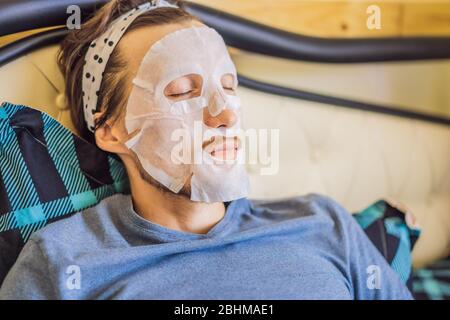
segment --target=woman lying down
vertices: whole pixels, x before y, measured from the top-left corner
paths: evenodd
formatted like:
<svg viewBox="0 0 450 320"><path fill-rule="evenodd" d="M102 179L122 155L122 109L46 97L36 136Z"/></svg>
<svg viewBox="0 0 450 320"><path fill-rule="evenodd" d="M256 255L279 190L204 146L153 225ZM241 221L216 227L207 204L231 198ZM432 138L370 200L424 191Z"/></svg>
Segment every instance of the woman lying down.
<svg viewBox="0 0 450 320"><path fill-rule="evenodd" d="M132 0L115 0L106 5L91 19L68 35L62 44L59 62L65 76L67 101L70 107L73 121L82 137L121 159L129 177L131 195L119 194L105 199L99 205L47 226L33 235L4 281L0 294L1 299L411 299L411 294L346 210L327 196L312 194L287 200L256 205L248 200L248 177L240 160L242 151L238 134L241 124L241 105L235 93L237 85L236 71L221 36L176 5L161 1L154 3ZM380 269L379 286L369 286L368 271L374 266ZM68 281L68 269L76 270L80 277L79 283ZM194 134L199 128L210 133L207 138ZM175 137L187 137L181 147Z"/></svg>

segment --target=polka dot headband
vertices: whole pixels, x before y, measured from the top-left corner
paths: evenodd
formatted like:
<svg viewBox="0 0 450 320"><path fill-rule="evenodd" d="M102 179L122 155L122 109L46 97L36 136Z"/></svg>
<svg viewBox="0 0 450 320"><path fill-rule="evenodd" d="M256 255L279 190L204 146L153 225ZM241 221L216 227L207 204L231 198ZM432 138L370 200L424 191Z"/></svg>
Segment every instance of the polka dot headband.
<svg viewBox="0 0 450 320"><path fill-rule="evenodd" d="M112 22L111 25L105 33L93 41L88 49L85 58L85 64L83 70L82 89L84 117L88 128L92 133L95 130L94 113L98 112L97 108L98 96L102 81L105 68L110 57L116 46L128 28L137 17L151 10L161 7L172 7L177 8L179 7L164 0L154 0L150 2L147 2L124 14Z"/></svg>

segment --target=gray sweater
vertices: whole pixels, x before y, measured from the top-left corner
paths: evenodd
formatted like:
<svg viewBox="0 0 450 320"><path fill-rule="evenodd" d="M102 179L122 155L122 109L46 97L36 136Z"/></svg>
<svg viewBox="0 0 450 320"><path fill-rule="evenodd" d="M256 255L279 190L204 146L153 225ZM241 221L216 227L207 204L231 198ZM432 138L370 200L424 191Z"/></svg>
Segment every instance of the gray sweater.
<svg viewBox="0 0 450 320"><path fill-rule="evenodd" d="M246 199L235 200L228 205L224 218L206 234L196 234L172 230L143 219L133 209L130 196L116 195L104 200L98 205L59 222L54 223L35 233L26 245L0 289L0 299L411 299L411 294L347 211L330 198L315 193L282 201L253 203Z"/></svg>

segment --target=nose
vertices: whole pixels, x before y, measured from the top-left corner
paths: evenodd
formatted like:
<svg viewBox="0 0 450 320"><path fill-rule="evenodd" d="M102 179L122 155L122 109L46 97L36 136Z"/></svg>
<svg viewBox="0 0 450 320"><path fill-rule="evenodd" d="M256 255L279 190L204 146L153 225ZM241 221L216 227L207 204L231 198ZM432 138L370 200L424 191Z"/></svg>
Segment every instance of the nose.
<svg viewBox="0 0 450 320"><path fill-rule="evenodd" d="M227 108L223 109L221 113L220 113L216 116L212 116L209 111L208 108L204 108L203 111L203 120L204 124L208 126L208 127L215 128L223 127L228 128L232 127L236 122L237 121L237 117L236 113L232 110Z"/></svg>

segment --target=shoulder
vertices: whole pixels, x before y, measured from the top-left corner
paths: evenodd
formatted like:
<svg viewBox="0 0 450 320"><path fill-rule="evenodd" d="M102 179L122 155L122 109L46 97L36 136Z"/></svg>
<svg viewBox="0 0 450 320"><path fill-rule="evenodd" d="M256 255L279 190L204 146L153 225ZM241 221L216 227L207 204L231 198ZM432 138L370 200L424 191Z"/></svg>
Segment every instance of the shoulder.
<svg viewBox="0 0 450 320"><path fill-rule="evenodd" d="M114 229L113 226L117 224L117 212L120 211L122 206L129 201L129 195L117 194L105 199L95 206L76 213L69 217L49 224L43 228L35 232L30 238L30 240L41 246L47 247L50 246L63 246L67 245L74 246L82 242L84 246L90 242L97 242L102 240L105 236L105 232Z"/></svg>
<svg viewBox="0 0 450 320"><path fill-rule="evenodd" d="M265 201L257 200L253 200L252 204L255 209L261 208L270 210L282 215L288 216L292 218L312 216L325 218L342 223L347 223L351 214L341 205L337 201L330 197L319 193L309 193L304 195L276 200Z"/></svg>

